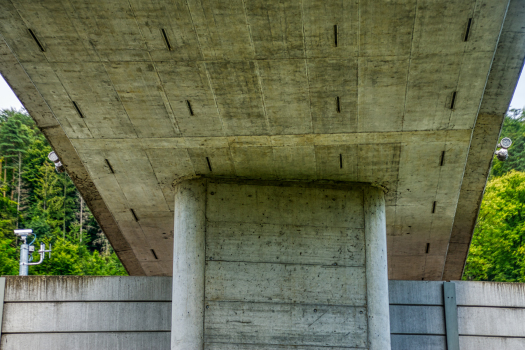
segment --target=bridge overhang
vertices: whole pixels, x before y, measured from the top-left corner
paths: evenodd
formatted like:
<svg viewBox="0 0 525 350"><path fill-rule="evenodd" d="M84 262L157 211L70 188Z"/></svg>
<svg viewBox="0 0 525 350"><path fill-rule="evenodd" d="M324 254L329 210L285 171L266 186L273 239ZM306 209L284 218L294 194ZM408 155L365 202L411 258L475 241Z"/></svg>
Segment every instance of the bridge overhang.
<svg viewBox="0 0 525 350"><path fill-rule="evenodd" d="M130 274L135 275L170 275L172 270L174 183L195 177L296 181L367 182L385 188L390 279L460 279L503 118L522 67L525 51L525 3L516 0L438 1L423 4L416 1L335 2L318 0L284 3L276 1L186 1L154 2L116 1L1 1L0 6L0 70L57 153Z"/></svg>

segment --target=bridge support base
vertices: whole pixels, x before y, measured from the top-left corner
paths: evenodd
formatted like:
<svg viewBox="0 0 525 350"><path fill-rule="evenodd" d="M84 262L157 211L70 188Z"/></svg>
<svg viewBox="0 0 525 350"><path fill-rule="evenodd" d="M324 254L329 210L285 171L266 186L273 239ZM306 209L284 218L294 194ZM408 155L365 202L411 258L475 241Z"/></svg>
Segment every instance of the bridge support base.
<svg viewBox="0 0 525 350"><path fill-rule="evenodd" d="M366 184L322 184L291 182L267 182L196 179L179 183L175 189L174 253L171 348L189 350L263 349L270 348L288 349L305 347L364 348L371 350L390 350L387 258L384 196L382 190Z"/></svg>

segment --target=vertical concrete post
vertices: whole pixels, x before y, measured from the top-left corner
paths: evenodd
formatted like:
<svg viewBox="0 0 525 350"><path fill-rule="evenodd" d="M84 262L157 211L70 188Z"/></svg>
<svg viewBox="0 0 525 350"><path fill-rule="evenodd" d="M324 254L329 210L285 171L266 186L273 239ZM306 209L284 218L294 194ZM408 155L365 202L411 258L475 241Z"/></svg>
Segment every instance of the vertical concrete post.
<svg viewBox="0 0 525 350"><path fill-rule="evenodd" d="M369 350L391 350L390 335L389 304L388 287L387 245L386 234L386 222L384 192L379 188L369 187L364 190L365 235L366 272L367 294L368 326L368 346Z"/></svg>
<svg viewBox="0 0 525 350"><path fill-rule="evenodd" d="M0 343L1 341L2 332L3 316L4 300L5 296L6 278L4 277L0 277Z"/></svg>
<svg viewBox="0 0 525 350"><path fill-rule="evenodd" d="M203 350L204 322L205 245L205 233L206 221L205 217L206 203L206 180L198 180L185 181L175 187L174 236L173 283L172 304L171 349L182 350Z"/></svg>

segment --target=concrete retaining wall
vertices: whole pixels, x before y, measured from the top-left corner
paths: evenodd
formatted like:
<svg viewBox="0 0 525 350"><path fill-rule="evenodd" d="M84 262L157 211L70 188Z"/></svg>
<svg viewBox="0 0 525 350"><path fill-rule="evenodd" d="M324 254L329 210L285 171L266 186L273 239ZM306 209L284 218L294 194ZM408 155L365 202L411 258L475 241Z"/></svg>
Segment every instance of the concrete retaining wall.
<svg viewBox="0 0 525 350"><path fill-rule="evenodd" d="M456 287L458 318L459 342L461 350L525 350L525 284L519 284L457 281ZM443 304L443 282L407 281L390 281L389 286L392 350L416 349L421 350L446 350L445 314Z"/></svg>
<svg viewBox="0 0 525 350"><path fill-rule="evenodd" d="M19 350L31 348L42 350L89 350L123 350L170 349L172 279L167 277L25 277L6 277L6 284L0 350ZM525 284L469 282L456 282L460 350L525 350ZM390 281L390 313L393 350L446 350L445 320L443 306L443 282L411 281ZM241 350L260 350L257 346L229 346L228 349ZM220 344L207 344L206 350L224 349ZM227 327L226 322L218 322L217 327ZM278 328L279 319L276 315L274 327ZM304 346L300 349L314 350L315 347ZM298 304L296 312L303 312ZM216 309L217 316L222 310ZM282 350L288 347L275 347Z"/></svg>
<svg viewBox="0 0 525 350"><path fill-rule="evenodd" d="M145 350L170 348L171 314L171 297L172 279L168 277L21 277L6 277L3 320L2 321L0 350L25 350L31 348L55 350L65 349L86 350Z"/></svg>

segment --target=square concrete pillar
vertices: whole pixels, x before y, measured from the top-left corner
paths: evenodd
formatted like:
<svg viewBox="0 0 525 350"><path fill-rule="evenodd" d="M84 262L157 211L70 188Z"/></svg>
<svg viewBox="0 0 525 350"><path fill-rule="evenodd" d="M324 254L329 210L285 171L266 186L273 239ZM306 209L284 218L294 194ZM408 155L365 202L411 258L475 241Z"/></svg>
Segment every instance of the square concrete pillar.
<svg viewBox="0 0 525 350"><path fill-rule="evenodd" d="M172 349L189 350L263 349L342 348L364 348L372 350L390 350L390 342L385 212L384 197L381 189L365 184L332 185L292 182L265 182L198 179L182 182L176 186L175 205L172 335Z"/></svg>

